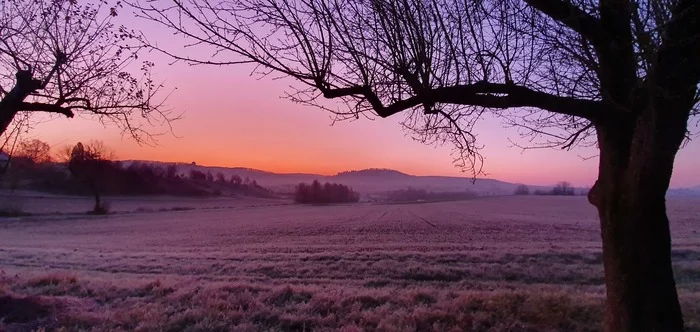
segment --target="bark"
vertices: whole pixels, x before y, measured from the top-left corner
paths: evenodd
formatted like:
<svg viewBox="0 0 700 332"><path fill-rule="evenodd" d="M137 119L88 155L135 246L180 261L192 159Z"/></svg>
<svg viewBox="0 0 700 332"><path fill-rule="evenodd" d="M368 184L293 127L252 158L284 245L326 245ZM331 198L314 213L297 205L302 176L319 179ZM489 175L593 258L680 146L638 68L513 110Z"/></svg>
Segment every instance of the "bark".
<svg viewBox="0 0 700 332"><path fill-rule="evenodd" d="M671 178L675 156L685 135L688 112L657 112L651 106L639 115L607 121L596 125L600 149L599 177L588 198L598 209L601 222L606 290L605 330L610 332L641 331L683 331L683 321L672 269L669 221L666 214L665 197Z"/></svg>

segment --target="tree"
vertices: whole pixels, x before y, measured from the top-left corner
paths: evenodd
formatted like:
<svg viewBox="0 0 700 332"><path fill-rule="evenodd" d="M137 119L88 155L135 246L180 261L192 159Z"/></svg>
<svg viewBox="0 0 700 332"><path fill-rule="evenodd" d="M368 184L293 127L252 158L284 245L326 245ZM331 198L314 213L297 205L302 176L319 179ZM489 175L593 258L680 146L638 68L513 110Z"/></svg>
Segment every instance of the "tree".
<svg viewBox="0 0 700 332"><path fill-rule="evenodd" d="M232 174L230 178L230 183L235 186L239 186L242 184L242 180L241 177L236 174Z"/></svg>
<svg viewBox="0 0 700 332"><path fill-rule="evenodd" d="M683 323L671 263L671 241L665 201L676 153L687 135L690 116L698 114L700 71L700 3L696 0L635 1L631 0L490 0L479 1L423 0L394 1L258 0L137 2L138 16L160 23L214 55L198 57L151 43L152 48L191 63L221 65L252 63L258 72L296 78L298 89L288 94L293 101L323 107L342 119L369 116L389 117L401 113L405 114L404 126L424 142L453 142L458 166L479 176L483 161L471 129L484 114L493 114L545 146L557 146L568 149L587 143L599 147L599 175L587 198L598 209L602 232L605 280L607 291L605 326L607 331L683 331ZM337 99L342 103L330 103L323 99Z"/></svg>
<svg viewBox="0 0 700 332"><path fill-rule="evenodd" d="M68 162L68 167L72 175L86 184L95 199L95 204L93 210L94 213L103 214L108 212L108 207L102 202L101 197L102 193L106 190L110 175L118 167L113 164L114 155L99 141L93 141L85 145L79 142L72 148L70 158Z"/></svg>
<svg viewBox="0 0 700 332"><path fill-rule="evenodd" d="M529 187L521 184L517 186L514 192L514 195L529 195L530 193Z"/></svg>
<svg viewBox="0 0 700 332"><path fill-rule="evenodd" d="M225 175L222 173L221 172L217 172L216 177L216 182L219 183L225 183L226 181Z"/></svg>
<svg viewBox="0 0 700 332"><path fill-rule="evenodd" d="M151 77L152 62L144 61L140 66L136 62L143 48L134 42L136 33L123 26L116 27L113 20L121 6L119 1L111 5L105 0L89 2L69 0L9 0L0 2L0 99L0 135L9 133L18 134L17 130L6 131L12 126L27 125L30 115L37 112L62 115L71 118L78 114L93 116L106 123L113 123L142 143L150 137L146 129L152 124L159 124L177 119L154 98L161 87Z"/></svg>
<svg viewBox="0 0 700 332"><path fill-rule="evenodd" d="M559 183L552 189L552 195L567 196L573 196L575 192L574 193L574 189L569 182L564 181Z"/></svg>
<svg viewBox="0 0 700 332"><path fill-rule="evenodd" d="M51 148L49 144L38 139L33 139L20 142L17 150L14 155L19 158L23 158L28 160L35 164L42 164L51 162L53 159L51 155Z"/></svg>

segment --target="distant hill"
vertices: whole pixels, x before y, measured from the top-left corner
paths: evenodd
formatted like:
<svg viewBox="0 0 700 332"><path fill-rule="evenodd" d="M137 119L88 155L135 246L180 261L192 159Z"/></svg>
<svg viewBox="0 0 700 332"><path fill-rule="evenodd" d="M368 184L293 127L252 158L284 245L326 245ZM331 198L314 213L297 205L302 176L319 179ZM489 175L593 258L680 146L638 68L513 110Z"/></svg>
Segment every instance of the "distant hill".
<svg viewBox="0 0 700 332"><path fill-rule="evenodd" d="M508 195L513 193L518 184L501 181L493 179L478 178L473 181L471 177L425 176L417 176L390 169L370 169L346 171L330 176L316 174L296 173L276 173L255 169L236 167L224 167L195 165L187 163L176 163L180 174L187 175L192 170L210 172L214 175L221 173L228 178L233 174L256 181L259 185L277 192L292 192L297 184L304 182L311 182L315 180L344 184L363 194L376 194L394 190L411 188L439 192L473 191L481 195ZM151 161L137 161L157 165L166 166L173 163ZM543 189L547 190L551 187L537 186L529 186L531 190ZM128 160L121 163L127 164L135 161Z"/></svg>
<svg viewBox="0 0 700 332"><path fill-rule="evenodd" d="M340 172L334 176L334 178L341 179L346 178L350 179L351 178L398 178L405 179L412 176L396 170L388 169L370 168L372 169L355 170Z"/></svg>
<svg viewBox="0 0 700 332"><path fill-rule="evenodd" d="M340 172L331 176L303 173L277 173L255 169L239 167L225 167L194 165L190 163L176 163L179 173L183 175L189 174L190 170L197 170L202 172L221 173L228 178L232 175L237 175L244 179L248 178L256 181L259 185L280 193L291 193L300 182L311 182L315 180L345 184L363 194L377 194L395 190L411 188L439 192L452 192L470 190L482 195L511 195L519 184L484 178L477 178L473 182L471 177L419 176L407 174L396 170L375 168ZM668 196L677 197L700 197L700 186L684 188L673 188L669 190ZM551 186L542 186L528 185L531 191L540 190L550 190L555 184ZM136 161L157 165L164 167L173 163L154 161ZM121 161L127 165L135 161L131 160ZM577 192L584 188L576 188Z"/></svg>

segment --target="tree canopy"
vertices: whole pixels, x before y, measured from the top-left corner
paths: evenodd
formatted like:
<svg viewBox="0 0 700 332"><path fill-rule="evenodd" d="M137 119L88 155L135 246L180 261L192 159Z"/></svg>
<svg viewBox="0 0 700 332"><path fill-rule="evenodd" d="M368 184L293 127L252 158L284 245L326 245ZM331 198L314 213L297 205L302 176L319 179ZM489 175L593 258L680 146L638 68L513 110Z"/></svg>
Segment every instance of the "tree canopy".
<svg viewBox="0 0 700 332"><path fill-rule="evenodd" d="M11 136L30 123L30 115L40 112L71 117L82 114L95 117L100 121L116 125L139 142L148 142L154 133L151 129L178 118L162 105L164 97L157 97L162 86L154 81L151 72L154 63L139 60L139 54L144 50L142 45L135 42L136 33L124 26L117 26L114 20L121 9L121 1L111 3L105 0L86 2L71 0L8 0L0 3L0 134Z"/></svg>

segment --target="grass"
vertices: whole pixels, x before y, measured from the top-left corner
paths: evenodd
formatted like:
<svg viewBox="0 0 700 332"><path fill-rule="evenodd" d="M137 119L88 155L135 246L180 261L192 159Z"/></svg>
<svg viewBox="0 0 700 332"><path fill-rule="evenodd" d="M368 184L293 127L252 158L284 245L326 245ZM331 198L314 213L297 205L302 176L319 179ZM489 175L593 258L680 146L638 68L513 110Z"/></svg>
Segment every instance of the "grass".
<svg viewBox="0 0 700 332"><path fill-rule="evenodd" d="M56 221L38 216L33 223L7 222L0 233L0 265L8 273L0 275L0 298L10 304L0 308L0 331L60 330L77 331L598 331L601 327L604 291L599 226L584 198L553 197L514 197L446 203L383 206L369 205L310 207L290 205L229 209L201 208L184 214L176 212L115 214L97 223L82 219ZM700 245L697 202L669 202L674 242L673 258L675 275L688 331L700 331Z"/></svg>
<svg viewBox="0 0 700 332"><path fill-rule="evenodd" d="M536 330L599 331L602 300L601 296L575 295L557 292L505 291L455 291L426 288L387 288L371 291L353 287L331 288L316 286L272 286L261 283L229 282L202 283L155 281L104 282L98 279L81 278L77 281L72 277L51 275L31 280L13 279L5 281L6 293L0 299L13 305L8 314L6 310L3 322L7 330L18 330L44 328L48 330L139 331L333 331L475 331Z"/></svg>

